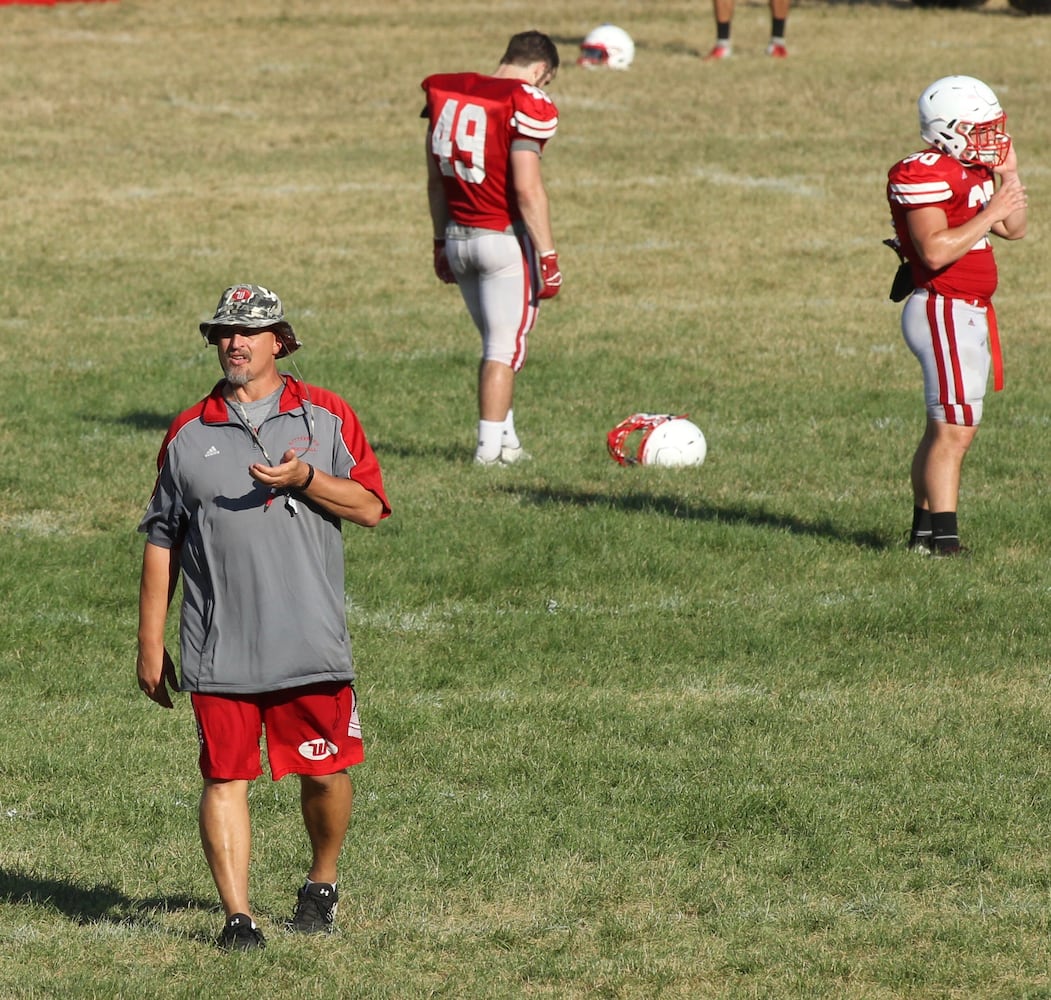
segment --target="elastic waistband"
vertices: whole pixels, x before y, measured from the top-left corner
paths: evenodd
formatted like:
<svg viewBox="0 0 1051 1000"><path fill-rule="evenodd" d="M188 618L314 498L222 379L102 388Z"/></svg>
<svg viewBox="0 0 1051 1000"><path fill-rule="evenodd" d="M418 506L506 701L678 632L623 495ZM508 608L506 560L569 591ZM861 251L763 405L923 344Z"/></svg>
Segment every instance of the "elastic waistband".
<svg viewBox="0 0 1051 1000"><path fill-rule="evenodd" d="M961 302L973 307L986 309L990 308L992 304L992 300L988 298L982 298L968 297L957 295L947 295L937 291L929 287L924 287L920 289L930 295Z"/></svg>
<svg viewBox="0 0 1051 1000"><path fill-rule="evenodd" d="M509 226L503 230L496 230L477 227L465 226L451 221L446 227L446 239L467 239L479 236L496 234L514 236L516 231L513 226Z"/></svg>

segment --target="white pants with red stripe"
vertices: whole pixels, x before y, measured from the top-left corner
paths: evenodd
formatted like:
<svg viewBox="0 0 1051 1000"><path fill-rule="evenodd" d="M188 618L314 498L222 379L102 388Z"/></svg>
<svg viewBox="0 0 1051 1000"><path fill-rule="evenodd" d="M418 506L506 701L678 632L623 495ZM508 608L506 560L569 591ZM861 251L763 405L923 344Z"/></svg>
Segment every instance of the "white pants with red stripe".
<svg viewBox="0 0 1051 1000"><path fill-rule="evenodd" d="M982 420L983 404L991 363L987 309L965 300L942 296L925 289L918 289L910 296L903 310L901 322L905 342L918 359L922 369L927 414L934 420L957 425L978 426Z"/></svg>
<svg viewBox="0 0 1051 1000"><path fill-rule="evenodd" d="M534 290L538 284L534 251L528 236L450 225L446 233L446 253L466 306L482 338L482 356L484 360L502 362L517 372L524 366L527 350L527 335L536 323L538 308Z"/></svg>

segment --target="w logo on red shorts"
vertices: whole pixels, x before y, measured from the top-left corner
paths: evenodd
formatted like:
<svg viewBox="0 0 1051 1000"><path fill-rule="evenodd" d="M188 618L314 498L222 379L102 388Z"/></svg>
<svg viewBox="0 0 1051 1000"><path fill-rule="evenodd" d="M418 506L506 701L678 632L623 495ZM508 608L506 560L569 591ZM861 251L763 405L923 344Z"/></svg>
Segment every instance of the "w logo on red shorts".
<svg viewBox="0 0 1051 1000"><path fill-rule="evenodd" d="M329 757L335 757L338 753L338 746L319 738L301 743L298 748L299 754L306 759L313 761L322 760Z"/></svg>
<svg viewBox="0 0 1051 1000"><path fill-rule="evenodd" d="M348 726L348 736L354 739L362 740L362 732L357 709L357 701L355 696Z"/></svg>

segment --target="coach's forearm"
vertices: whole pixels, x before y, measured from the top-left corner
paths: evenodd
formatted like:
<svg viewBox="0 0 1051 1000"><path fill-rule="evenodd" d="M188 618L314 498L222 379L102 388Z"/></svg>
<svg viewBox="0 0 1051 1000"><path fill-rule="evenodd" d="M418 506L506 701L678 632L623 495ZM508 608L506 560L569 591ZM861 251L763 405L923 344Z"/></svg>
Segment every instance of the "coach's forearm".
<svg viewBox="0 0 1051 1000"><path fill-rule="evenodd" d="M144 550L140 584L138 642L141 649L163 647L167 613L174 591L178 575L178 550L163 548L147 541Z"/></svg>
<svg viewBox="0 0 1051 1000"><path fill-rule="evenodd" d="M299 494L333 515L365 527L374 527L382 519L384 508L383 503L376 495L354 480L330 475L316 469L306 489L298 490Z"/></svg>

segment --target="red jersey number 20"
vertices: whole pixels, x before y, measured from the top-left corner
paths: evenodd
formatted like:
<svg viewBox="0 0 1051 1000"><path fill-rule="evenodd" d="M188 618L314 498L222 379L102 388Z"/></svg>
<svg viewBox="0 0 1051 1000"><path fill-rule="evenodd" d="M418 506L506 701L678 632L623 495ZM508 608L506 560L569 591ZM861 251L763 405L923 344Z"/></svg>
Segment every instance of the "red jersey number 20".
<svg viewBox="0 0 1051 1000"><path fill-rule="evenodd" d="M431 149L438 159L442 175L451 176L456 175L466 183L479 184L485 180L485 148L487 117L484 108L476 104L466 103L461 107L457 100L447 99L432 131Z"/></svg>

